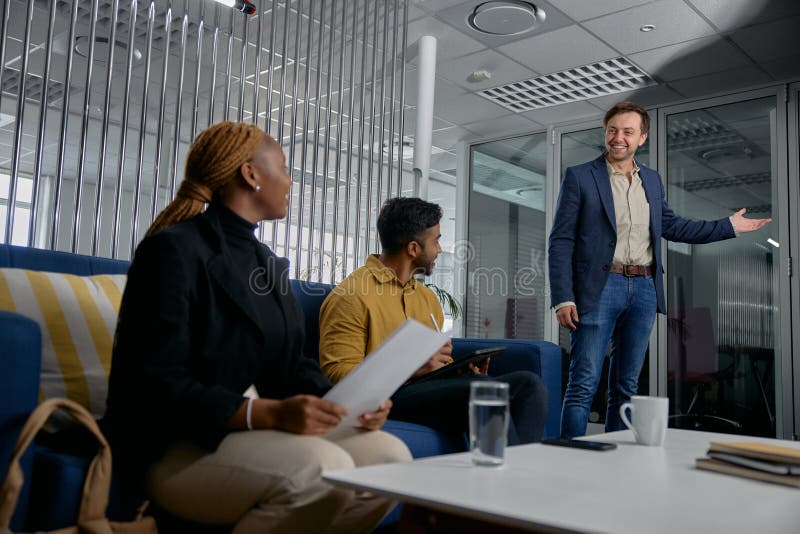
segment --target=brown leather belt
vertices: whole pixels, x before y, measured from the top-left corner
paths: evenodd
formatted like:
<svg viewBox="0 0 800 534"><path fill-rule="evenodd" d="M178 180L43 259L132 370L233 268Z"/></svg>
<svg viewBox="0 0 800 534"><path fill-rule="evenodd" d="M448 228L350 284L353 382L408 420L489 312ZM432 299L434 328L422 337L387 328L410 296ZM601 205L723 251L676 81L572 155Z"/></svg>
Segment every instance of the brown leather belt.
<svg viewBox="0 0 800 534"><path fill-rule="evenodd" d="M652 276L653 272L652 264L647 266L612 263L609 272L617 274L622 274L625 276Z"/></svg>

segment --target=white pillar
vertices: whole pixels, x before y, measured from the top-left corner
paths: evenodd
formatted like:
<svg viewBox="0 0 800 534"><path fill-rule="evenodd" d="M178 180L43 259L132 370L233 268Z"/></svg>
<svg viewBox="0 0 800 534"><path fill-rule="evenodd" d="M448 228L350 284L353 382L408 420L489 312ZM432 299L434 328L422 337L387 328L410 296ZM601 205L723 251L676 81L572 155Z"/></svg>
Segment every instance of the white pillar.
<svg viewBox="0 0 800 534"><path fill-rule="evenodd" d="M417 94L416 127L414 146L414 177L415 195L424 199L428 199L428 179L430 164L432 137L432 128L435 82L437 39L431 36L422 36L419 41L418 88Z"/></svg>

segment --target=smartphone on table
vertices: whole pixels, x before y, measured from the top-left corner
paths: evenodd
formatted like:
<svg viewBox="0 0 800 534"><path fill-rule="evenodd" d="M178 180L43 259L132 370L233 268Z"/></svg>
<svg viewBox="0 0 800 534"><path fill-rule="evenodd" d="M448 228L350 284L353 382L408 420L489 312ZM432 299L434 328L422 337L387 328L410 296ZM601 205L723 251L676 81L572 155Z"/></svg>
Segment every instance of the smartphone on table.
<svg viewBox="0 0 800 534"><path fill-rule="evenodd" d="M616 449L617 445L613 443L563 438L550 438L542 440L542 444L575 448L598 451L603 451Z"/></svg>

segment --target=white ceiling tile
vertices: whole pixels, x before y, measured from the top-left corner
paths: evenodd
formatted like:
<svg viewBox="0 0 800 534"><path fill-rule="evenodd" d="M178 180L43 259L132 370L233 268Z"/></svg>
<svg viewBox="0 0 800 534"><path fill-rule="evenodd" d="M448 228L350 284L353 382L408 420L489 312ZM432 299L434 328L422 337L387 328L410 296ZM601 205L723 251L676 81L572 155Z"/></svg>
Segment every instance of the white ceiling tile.
<svg viewBox="0 0 800 534"><path fill-rule="evenodd" d="M677 81L669 84L676 90L687 97L705 96L768 82L770 78L760 70L756 68L744 68L696 77Z"/></svg>
<svg viewBox="0 0 800 534"><path fill-rule="evenodd" d="M416 107L411 107L406 109L406 112L404 116L404 135L412 135L416 127ZM433 131L450 128L454 127L454 124L438 117L434 116L432 126ZM395 122L395 128L399 130L399 122Z"/></svg>
<svg viewBox="0 0 800 534"><path fill-rule="evenodd" d="M447 128L432 131L432 144L437 147L446 150L451 150L460 141L470 137L471 132L463 128L454 126Z"/></svg>
<svg viewBox="0 0 800 534"><path fill-rule="evenodd" d="M546 74L618 56L618 53L578 26L574 25L499 47L498 50L539 73Z"/></svg>
<svg viewBox="0 0 800 534"><path fill-rule="evenodd" d="M440 117L457 125L462 125L468 121L472 122L482 120L493 120L498 117L510 114L507 110L481 97L471 94L464 94L436 101L434 105L434 115Z"/></svg>
<svg viewBox="0 0 800 534"><path fill-rule="evenodd" d="M456 85L441 77L437 76L435 80L435 90L434 97L435 103L467 92L466 90ZM418 78L419 72L415 70L406 72L405 99L406 105L416 105L417 101L418 87Z"/></svg>
<svg viewBox="0 0 800 534"><path fill-rule="evenodd" d="M464 127L477 136L489 137L510 136L516 134L530 133L534 131L543 129L543 126L528 119L520 115L512 115L488 121L481 121L465 124Z"/></svg>
<svg viewBox="0 0 800 534"><path fill-rule="evenodd" d="M747 57L727 41L719 37L713 36L668 46L631 55L627 57L656 79L667 81L697 76L709 73L747 66L751 64Z"/></svg>
<svg viewBox="0 0 800 534"><path fill-rule="evenodd" d="M585 0L549 0L553 5L577 21L582 21L622 10L649 2L650 0L593 0L589 1Z"/></svg>
<svg viewBox="0 0 800 534"><path fill-rule="evenodd" d="M410 4L408 10L408 18L409 22L425 17L427 13L418 7L417 8L414 4Z"/></svg>
<svg viewBox="0 0 800 534"><path fill-rule="evenodd" d="M579 101L566 104L539 109L524 113L523 115L531 120L543 125L557 124L579 119L598 117L602 117L602 110L585 101Z"/></svg>
<svg viewBox="0 0 800 534"><path fill-rule="evenodd" d="M432 17L427 17L408 24L408 40L409 46L411 50L422 36L429 35L437 38L437 62L458 57L486 48L483 44L448 25ZM412 61L415 65L418 61L415 52Z"/></svg>
<svg viewBox="0 0 800 534"><path fill-rule="evenodd" d="M474 91L534 77L537 73L506 57L492 50L485 50L450 61L440 62L437 66L437 76L442 76L455 83L469 90ZM481 82L471 82L467 80L471 73L479 70L485 70L491 73L491 78Z"/></svg>
<svg viewBox="0 0 800 534"><path fill-rule="evenodd" d="M615 48L626 54L632 53L673 44L714 34L715 30L682 0L660 0L649 4L629 9L616 14L604 16L584 23L585 27ZM657 27L651 32L641 32L640 28L646 24L652 24Z"/></svg>
<svg viewBox="0 0 800 534"><path fill-rule="evenodd" d="M783 80L794 79L798 77L800 68L800 55L796 55L792 56L788 56L777 60L761 63L761 67L764 69L777 80Z"/></svg>
<svg viewBox="0 0 800 534"><path fill-rule="evenodd" d="M19 70L19 63L21 63L21 53L23 49L22 42L19 40L9 37L6 41L6 67L13 67ZM16 25L10 24L11 28Z"/></svg>
<svg viewBox="0 0 800 534"><path fill-rule="evenodd" d="M431 156L430 167L433 169L440 171L444 171L456 168L456 155L445 151L444 153L435 154Z"/></svg>
<svg viewBox="0 0 800 534"><path fill-rule="evenodd" d="M449 8L456 5L465 3L465 0L411 0L411 4L427 11L433 13ZM467 2L468 4L472 4L472 2Z"/></svg>
<svg viewBox="0 0 800 534"><path fill-rule="evenodd" d="M754 59L759 62L764 62L796 54L800 48L800 15L780 20L749 27L733 32L729 37Z"/></svg>
<svg viewBox="0 0 800 534"><path fill-rule="evenodd" d="M796 0L687 0L692 4L720 30L725 31L800 14L800 3Z"/></svg>
<svg viewBox="0 0 800 534"><path fill-rule="evenodd" d="M668 87L662 85L658 85L637 90L595 98L590 100L592 104L601 109L605 110L622 101L633 101L645 107L660 105L670 103L681 99L682 96Z"/></svg>

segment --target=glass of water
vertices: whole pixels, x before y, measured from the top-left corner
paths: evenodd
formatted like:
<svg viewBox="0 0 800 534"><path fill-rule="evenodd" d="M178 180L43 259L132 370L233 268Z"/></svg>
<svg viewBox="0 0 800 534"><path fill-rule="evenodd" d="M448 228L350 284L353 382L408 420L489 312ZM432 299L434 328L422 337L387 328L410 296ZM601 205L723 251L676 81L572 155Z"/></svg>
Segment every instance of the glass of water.
<svg viewBox="0 0 800 534"><path fill-rule="evenodd" d="M470 441L473 463L477 465L498 466L503 464L506 444L509 416L509 384L501 382L473 381L471 387L469 409L469 419Z"/></svg>

